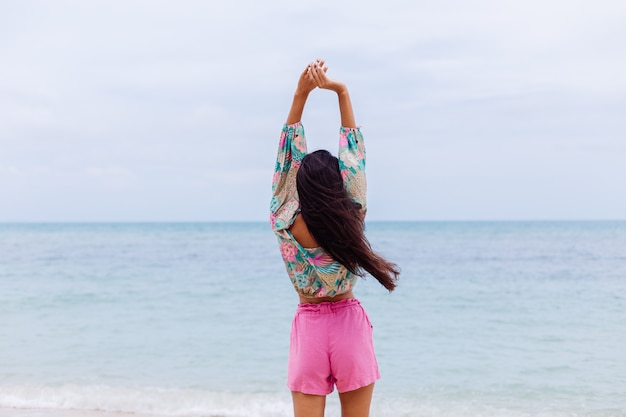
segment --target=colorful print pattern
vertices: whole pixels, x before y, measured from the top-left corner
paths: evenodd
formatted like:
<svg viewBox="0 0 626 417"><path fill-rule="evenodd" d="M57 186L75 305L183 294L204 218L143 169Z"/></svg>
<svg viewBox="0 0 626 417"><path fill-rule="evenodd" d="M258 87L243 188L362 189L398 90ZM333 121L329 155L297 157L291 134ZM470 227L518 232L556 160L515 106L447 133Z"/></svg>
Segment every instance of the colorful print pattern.
<svg viewBox="0 0 626 417"><path fill-rule="evenodd" d="M294 238L289 230L300 210L296 184L296 174L303 158L308 153L303 125L299 122L291 125L284 125L281 133L272 185L272 197L270 207L270 223L278 239L280 251L290 278L297 292L304 297L313 298L339 295L351 290L355 285L357 276L348 271L345 267L334 260L320 248L304 248ZM365 147L360 128L349 128L341 127L339 138L339 166L347 193L355 202L359 203L364 215L366 210Z"/></svg>

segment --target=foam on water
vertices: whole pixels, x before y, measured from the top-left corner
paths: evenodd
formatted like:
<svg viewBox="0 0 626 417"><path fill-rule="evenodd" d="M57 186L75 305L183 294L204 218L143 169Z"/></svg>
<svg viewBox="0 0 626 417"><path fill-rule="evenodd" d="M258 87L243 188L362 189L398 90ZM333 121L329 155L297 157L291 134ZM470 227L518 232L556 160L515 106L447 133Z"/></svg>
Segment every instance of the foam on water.
<svg viewBox="0 0 626 417"><path fill-rule="evenodd" d="M57 386L35 386L31 385L9 386L0 386L0 407L18 409L76 410L131 413L142 415L192 417L209 416L254 417L288 416L291 410L290 398L287 393L243 393L213 392L195 389L151 388L147 387L125 388L102 385L82 386L68 384Z"/></svg>
<svg viewBox="0 0 626 417"><path fill-rule="evenodd" d="M104 417L113 414L119 417L130 415L138 417L292 417L292 406L290 397L285 391L272 393L249 393L215 392L197 389L149 388L145 387L125 388L102 385L82 386L68 384L57 386L40 386L26 385L14 386L0 385L0 416L9 417L77 417ZM443 399L426 395L401 396L375 394L371 415L379 417L593 417L626 417L626 409L586 409L580 406L572 407L550 408L541 405L525 408L485 404L478 400ZM340 415L340 404L337 395L330 395L327 402L326 416Z"/></svg>

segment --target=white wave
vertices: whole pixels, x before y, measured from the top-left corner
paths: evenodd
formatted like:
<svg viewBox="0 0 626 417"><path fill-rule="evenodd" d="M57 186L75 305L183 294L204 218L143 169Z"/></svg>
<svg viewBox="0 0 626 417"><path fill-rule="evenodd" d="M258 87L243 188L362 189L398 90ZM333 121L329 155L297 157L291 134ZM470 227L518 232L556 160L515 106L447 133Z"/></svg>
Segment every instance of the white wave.
<svg viewBox="0 0 626 417"><path fill-rule="evenodd" d="M140 415L186 417L276 417L289 416L292 412L291 400L288 393L239 393L213 392L197 389L135 388L114 387L102 385L80 386L67 384L58 386L30 385L0 385L0 407L7 409L32 409L101 411L120 413L132 413Z"/></svg>
<svg viewBox="0 0 626 417"><path fill-rule="evenodd" d="M286 388L283 392L249 393L215 392L198 389L132 387L115 387L103 385L82 386L69 384L61 385L0 385L0 417L102 417L114 412L116 417L289 417L293 415L290 395ZM510 406L506 407L482 404L476 399L454 400L417 395L389 395L381 393L374 395L371 415L378 417L626 417L626 409L587 409L583 407L563 408L550 407L540 403L530 407ZM340 405L336 394L328 397L326 416L340 415Z"/></svg>

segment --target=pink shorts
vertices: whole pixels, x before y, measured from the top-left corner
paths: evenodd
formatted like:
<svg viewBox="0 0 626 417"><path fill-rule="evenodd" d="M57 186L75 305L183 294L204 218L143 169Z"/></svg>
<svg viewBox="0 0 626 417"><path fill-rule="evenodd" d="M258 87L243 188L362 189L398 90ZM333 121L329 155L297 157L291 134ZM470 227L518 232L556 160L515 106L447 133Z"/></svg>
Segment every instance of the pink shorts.
<svg viewBox="0 0 626 417"><path fill-rule="evenodd" d="M290 390L315 395L327 395L331 393L335 384L340 393L354 390L371 384L381 377L375 355L372 336L372 326L366 312L357 299L347 299L336 302L325 302L317 304L299 304L292 326L288 367L288 380L287 385Z"/></svg>

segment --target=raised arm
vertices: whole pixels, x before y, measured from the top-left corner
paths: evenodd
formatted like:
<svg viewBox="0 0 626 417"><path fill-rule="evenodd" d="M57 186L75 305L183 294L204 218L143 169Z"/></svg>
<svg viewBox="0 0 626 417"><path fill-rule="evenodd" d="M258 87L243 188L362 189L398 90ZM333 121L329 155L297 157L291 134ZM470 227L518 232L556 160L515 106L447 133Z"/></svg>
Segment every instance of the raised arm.
<svg viewBox="0 0 626 417"><path fill-rule="evenodd" d="M309 94L316 86L309 74L314 63L310 63L300 75L296 89L288 116L286 122L287 126L301 121L303 110Z"/></svg>
<svg viewBox="0 0 626 417"><path fill-rule="evenodd" d="M309 94L316 86L310 79L308 75L311 65L310 63L300 75L289 113L280 137L277 156L272 184L272 198L270 206L270 221L274 230L278 231L289 228L294 220L299 208L296 184L296 175L302 160L307 152L306 141L303 127L300 122L304 107Z"/></svg>
<svg viewBox="0 0 626 417"><path fill-rule="evenodd" d="M351 198L361 206L361 212L364 217L367 209L366 202L366 193L367 187L365 173L365 144L360 130L356 125L352 106L347 87L342 83L327 77L324 61L317 60L309 72L309 76L317 87L330 90L336 92L338 96L341 122L338 159L345 190Z"/></svg>
<svg viewBox="0 0 626 417"><path fill-rule="evenodd" d="M348 128L356 128L356 124L352 106L347 86L344 83L331 79L326 75L327 67L324 66L325 62L321 60L318 60L312 64L308 72L308 77L314 85L322 89L327 89L336 92L338 96L340 114L341 118L341 126Z"/></svg>

